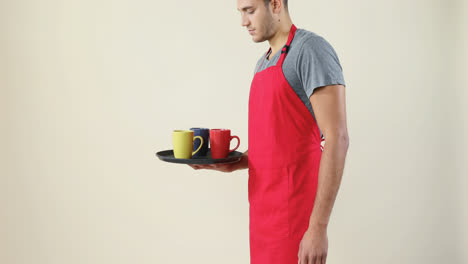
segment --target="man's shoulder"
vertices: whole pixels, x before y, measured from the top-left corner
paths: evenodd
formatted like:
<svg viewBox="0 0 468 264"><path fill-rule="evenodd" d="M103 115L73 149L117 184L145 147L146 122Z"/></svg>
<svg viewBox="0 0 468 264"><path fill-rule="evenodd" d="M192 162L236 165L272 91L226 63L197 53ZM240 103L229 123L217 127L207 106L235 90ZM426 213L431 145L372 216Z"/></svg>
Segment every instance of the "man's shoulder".
<svg viewBox="0 0 468 264"><path fill-rule="evenodd" d="M330 46L329 42L322 36L314 32L305 29L299 28L298 28L291 44L291 49L295 47L297 49L308 48L310 49L319 48L323 46Z"/></svg>
<svg viewBox="0 0 468 264"><path fill-rule="evenodd" d="M299 43L301 43L307 40L312 39L318 38L322 38L320 35L315 32L307 30L308 29L298 28L293 39L292 43L296 42L296 44Z"/></svg>

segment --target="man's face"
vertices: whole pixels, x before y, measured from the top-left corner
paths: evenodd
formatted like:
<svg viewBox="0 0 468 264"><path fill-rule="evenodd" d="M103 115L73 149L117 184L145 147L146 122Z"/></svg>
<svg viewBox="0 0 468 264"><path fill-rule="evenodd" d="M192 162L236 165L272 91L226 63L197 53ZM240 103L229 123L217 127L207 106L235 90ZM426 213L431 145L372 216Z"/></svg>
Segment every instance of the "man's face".
<svg viewBox="0 0 468 264"><path fill-rule="evenodd" d="M237 0L237 8L241 15L241 25L246 27L248 31L252 36L254 42L262 42L269 39L273 36L274 30L274 19L270 7L265 5L263 0Z"/></svg>

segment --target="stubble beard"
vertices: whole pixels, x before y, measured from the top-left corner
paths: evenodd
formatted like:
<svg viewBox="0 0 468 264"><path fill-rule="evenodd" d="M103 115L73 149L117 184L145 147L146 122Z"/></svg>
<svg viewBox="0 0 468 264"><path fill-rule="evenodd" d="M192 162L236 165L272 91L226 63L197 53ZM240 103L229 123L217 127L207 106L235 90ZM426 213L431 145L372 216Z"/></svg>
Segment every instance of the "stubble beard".
<svg viewBox="0 0 468 264"><path fill-rule="evenodd" d="M271 39L273 37L275 30L275 26L276 28L274 21L275 23L273 16L268 11L268 14L265 19L265 34L262 39L261 42Z"/></svg>

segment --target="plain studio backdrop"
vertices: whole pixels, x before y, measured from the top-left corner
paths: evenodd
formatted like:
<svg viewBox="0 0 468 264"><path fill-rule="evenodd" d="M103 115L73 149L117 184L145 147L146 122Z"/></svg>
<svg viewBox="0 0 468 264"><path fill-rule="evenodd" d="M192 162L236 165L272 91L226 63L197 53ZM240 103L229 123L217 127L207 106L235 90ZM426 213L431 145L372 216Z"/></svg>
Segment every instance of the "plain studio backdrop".
<svg viewBox="0 0 468 264"><path fill-rule="evenodd" d="M1 116L0 203L0 263L10 264L233 263L249 264L247 169L229 174L212 171L194 170L187 166L161 162L154 152L172 148L172 130L194 127L228 128L242 140L239 150L246 151L248 141L248 95L256 61L269 47L268 42L254 43L241 22L235 1L153 1L107 0L65 1L1 0L0 5L0 112ZM344 175L328 228L330 264L351 263L468 263L468 215L467 122L468 117L467 68L467 2L460 0L396 0L318 1L290 0L290 12L295 25L321 35L331 43L340 58L346 83L347 112L350 143Z"/></svg>

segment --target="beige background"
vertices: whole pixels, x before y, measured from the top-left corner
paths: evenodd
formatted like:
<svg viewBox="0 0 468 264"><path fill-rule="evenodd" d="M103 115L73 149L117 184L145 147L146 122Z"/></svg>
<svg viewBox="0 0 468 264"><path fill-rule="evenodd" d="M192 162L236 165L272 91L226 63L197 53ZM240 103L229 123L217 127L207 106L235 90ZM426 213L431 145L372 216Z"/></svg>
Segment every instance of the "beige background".
<svg viewBox="0 0 468 264"><path fill-rule="evenodd" d="M197 126L229 128L242 139L240 150L247 150L248 93L256 60L268 47L268 43L254 43L246 30L241 27L235 1L151 1L107 0L65 1L1 0L0 5L1 168L0 190L0 263L12 264L139 263L249 263L247 170L226 174L209 171L195 171L188 167L161 162L153 155L157 151L171 148L171 130ZM347 106L350 146L344 175L329 227L329 263L426 263L468 263L468 242L467 147L468 100L467 85L467 2L462 0L408 0L308 1L291 0L290 7L293 23L326 37L338 53L347 83Z"/></svg>

